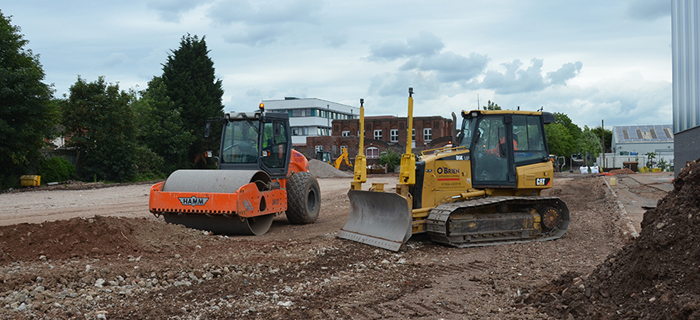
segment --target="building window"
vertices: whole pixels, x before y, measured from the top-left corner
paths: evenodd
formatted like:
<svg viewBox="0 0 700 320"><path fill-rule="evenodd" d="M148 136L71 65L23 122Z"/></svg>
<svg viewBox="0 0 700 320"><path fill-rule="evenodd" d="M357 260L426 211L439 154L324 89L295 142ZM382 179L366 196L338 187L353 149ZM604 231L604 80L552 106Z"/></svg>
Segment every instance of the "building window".
<svg viewBox="0 0 700 320"><path fill-rule="evenodd" d="M302 117L303 115L302 109L294 109L292 110L291 111L291 116L294 117Z"/></svg>
<svg viewBox="0 0 700 320"><path fill-rule="evenodd" d="M319 145L315 146L315 148L316 152L320 152L323 151L323 147L322 145Z"/></svg>
<svg viewBox="0 0 700 320"><path fill-rule="evenodd" d="M416 144L415 132L415 128L412 128L412 140L411 147L414 148L415 148Z"/></svg>
<svg viewBox="0 0 700 320"><path fill-rule="evenodd" d="M301 130L300 129L302 128L297 127L293 127L291 128L292 130L292 135L296 136L300 135Z"/></svg>
<svg viewBox="0 0 700 320"><path fill-rule="evenodd" d="M393 142L398 142L398 129L391 129L390 132L390 141Z"/></svg>
<svg viewBox="0 0 700 320"><path fill-rule="evenodd" d="M424 128L423 131L423 140L426 142L428 142L432 140L432 129L430 128Z"/></svg>
<svg viewBox="0 0 700 320"><path fill-rule="evenodd" d="M366 152L365 152L367 160L368 159L374 159L378 158L378 148L374 147L370 147L366 148Z"/></svg>
<svg viewBox="0 0 700 320"><path fill-rule="evenodd" d="M350 136L349 135L349 131L342 131L341 136L346 137Z"/></svg>
<svg viewBox="0 0 700 320"><path fill-rule="evenodd" d="M379 130L374 130L374 139L378 140L382 140L382 131L381 129Z"/></svg>

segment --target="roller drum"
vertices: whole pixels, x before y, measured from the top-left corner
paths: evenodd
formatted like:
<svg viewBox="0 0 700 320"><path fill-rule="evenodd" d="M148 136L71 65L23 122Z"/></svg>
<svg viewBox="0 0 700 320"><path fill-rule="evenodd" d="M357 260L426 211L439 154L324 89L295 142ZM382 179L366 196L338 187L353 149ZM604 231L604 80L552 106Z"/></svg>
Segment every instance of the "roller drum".
<svg viewBox="0 0 700 320"><path fill-rule="evenodd" d="M251 182L263 182L257 186L261 189L270 182L269 175L263 171L255 170L179 170L172 173L166 181L163 187L163 192L190 192L213 193L235 193L243 186ZM190 228L201 230L210 231L216 234L241 235L258 235L265 234L269 229L274 218L274 214L249 218L244 218L234 215L213 215L173 213L162 213L167 223L180 224Z"/></svg>

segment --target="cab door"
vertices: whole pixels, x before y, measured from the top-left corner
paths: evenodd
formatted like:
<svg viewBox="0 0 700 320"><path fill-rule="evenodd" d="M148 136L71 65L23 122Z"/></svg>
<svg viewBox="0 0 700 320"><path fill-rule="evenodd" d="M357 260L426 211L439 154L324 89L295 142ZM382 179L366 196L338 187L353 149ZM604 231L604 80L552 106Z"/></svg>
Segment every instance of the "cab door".
<svg viewBox="0 0 700 320"><path fill-rule="evenodd" d="M475 126L471 151L473 187L478 188L511 188L516 186L516 179L514 161L514 148L515 144L512 131L512 125L513 119L512 115L486 115L479 118Z"/></svg>
<svg viewBox="0 0 700 320"><path fill-rule="evenodd" d="M260 160L262 169L266 171L273 178L277 178L286 177L288 171L291 153L291 145L290 132L288 122L288 115L280 113L267 113L263 121L261 139L260 145L262 150Z"/></svg>

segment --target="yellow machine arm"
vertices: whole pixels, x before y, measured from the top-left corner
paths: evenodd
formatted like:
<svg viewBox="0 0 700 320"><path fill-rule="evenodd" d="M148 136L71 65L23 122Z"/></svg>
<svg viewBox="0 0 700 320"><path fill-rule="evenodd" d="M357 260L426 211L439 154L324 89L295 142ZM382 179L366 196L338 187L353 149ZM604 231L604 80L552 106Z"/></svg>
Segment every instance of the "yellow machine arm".
<svg viewBox="0 0 700 320"><path fill-rule="evenodd" d="M341 154L335 161L335 167L336 169L340 169L340 166L344 160L346 164L348 167L352 167L353 165L349 162L349 158L348 154L347 149L342 149L342 153Z"/></svg>
<svg viewBox="0 0 700 320"><path fill-rule="evenodd" d="M358 154L355 159L355 163L353 180L351 183L351 190L361 190L362 183L366 182L366 158L364 154L364 106L363 108L364 99L360 99L360 109L359 132L359 143Z"/></svg>
<svg viewBox="0 0 700 320"><path fill-rule="evenodd" d="M409 88L408 109L408 116L407 137L406 152L402 155L401 162L400 173L399 178L400 184L409 185L415 185L415 156L412 151L412 140L413 118L412 114L413 112L413 88Z"/></svg>

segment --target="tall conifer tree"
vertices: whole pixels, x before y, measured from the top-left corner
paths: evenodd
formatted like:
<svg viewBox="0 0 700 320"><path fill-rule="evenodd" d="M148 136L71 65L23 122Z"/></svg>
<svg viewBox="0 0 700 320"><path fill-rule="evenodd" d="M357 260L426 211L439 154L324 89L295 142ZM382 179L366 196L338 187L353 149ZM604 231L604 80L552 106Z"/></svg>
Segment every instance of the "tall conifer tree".
<svg viewBox="0 0 700 320"><path fill-rule="evenodd" d="M209 51L205 41L205 37L200 38L188 34L181 39L180 47L169 55L167 61L163 66L162 80L166 87L167 94L173 102L173 107L182 111L180 115L184 121L184 128L193 134L197 139L190 147L189 158L192 164L200 167L205 164L198 162L205 150L218 150L219 139L204 139L203 134L207 118L223 116L222 95L223 97L222 81L215 77L214 63L208 56ZM212 136L216 137L220 130L217 126L213 126Z"/></svg>

